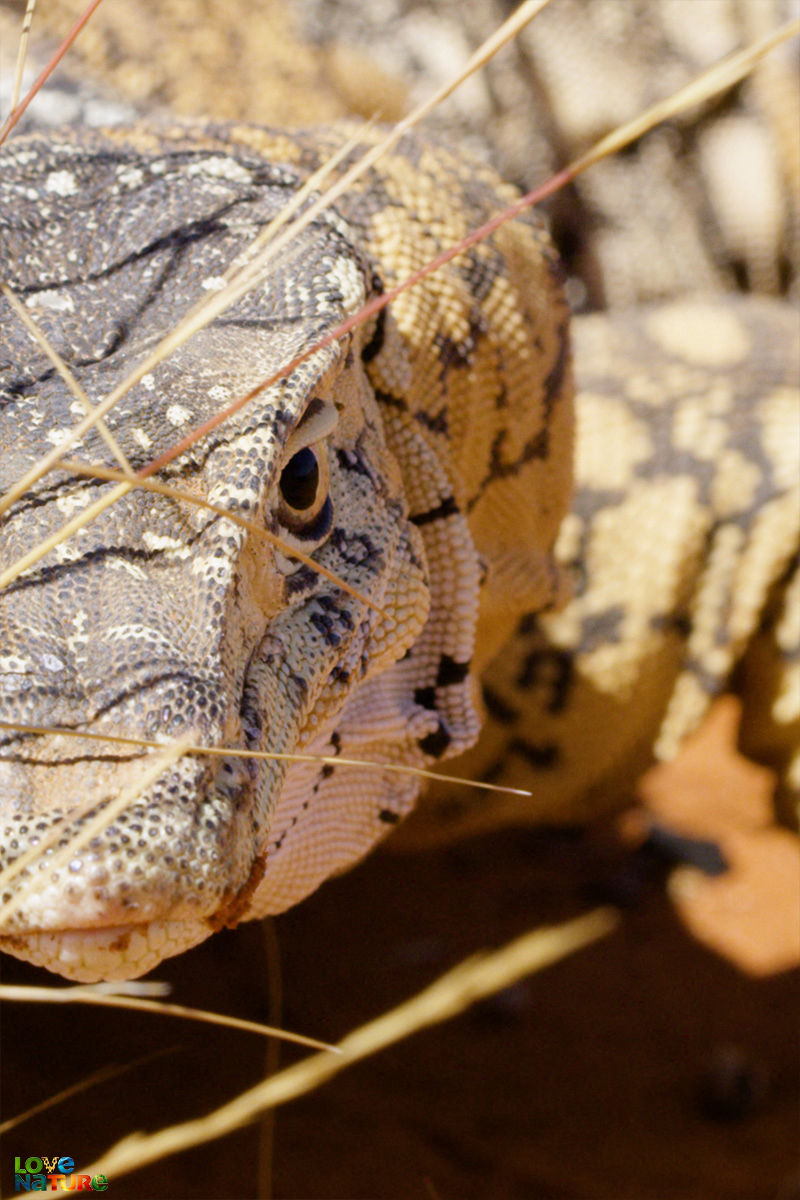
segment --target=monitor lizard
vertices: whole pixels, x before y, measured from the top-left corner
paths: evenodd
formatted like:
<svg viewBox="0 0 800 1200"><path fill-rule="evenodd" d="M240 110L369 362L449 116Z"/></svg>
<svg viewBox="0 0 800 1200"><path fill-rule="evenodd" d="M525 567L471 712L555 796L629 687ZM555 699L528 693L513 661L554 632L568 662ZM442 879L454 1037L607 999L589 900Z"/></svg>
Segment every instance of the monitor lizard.
<svg viewBox="0 0 800 1200"><path fill-rule="evenodd" d="M433 765L453 756L452 771L532 787L531 800L437 790L422 812L427 826L459 833L502 821L577 819L619 806L643 763L672 754L716 693L733 683L744 697L743 745L780 772L783 807L798 784L797 628L797 321L789 307L767 300L689 302L569 319L558 262L540 219L526 216L398 299L382 316L322 350L163 473L172 484L261 522L286 543L277 551L216 513L136 491L6 587L1 595L3 719L165 740L188 731L201 743L362 758L375 767L184 757L63 868L26 871L43 882L9 918L0 947L78 979L138 975L228 923L284 909L363 854L413 808L421 784L385 764ZM249 125L37 133L8 144L0 177L4 277L93 395L106 394L199 293L213 291L229 262L345 134L273 135ZM141 466L202 420L513 196L490 169L447 147L410 137L318 221L276 267L267 282L139 383L109 416L110 428L133 466ZM137 779L142 755L57 735L5 735L0 765L9 862L89 796L99 804ZM6 305L2 321L2 472L4 489L79 416L76 402ZM4 517L2 565L91 503L107 485L62 472L42 478ZM307 551L359 593L358 599L292 558L293 547ZM571 340L577 386L576 498L569 516L573 431ZM91 461L113 461L95 432L82 445Z"/></svg>

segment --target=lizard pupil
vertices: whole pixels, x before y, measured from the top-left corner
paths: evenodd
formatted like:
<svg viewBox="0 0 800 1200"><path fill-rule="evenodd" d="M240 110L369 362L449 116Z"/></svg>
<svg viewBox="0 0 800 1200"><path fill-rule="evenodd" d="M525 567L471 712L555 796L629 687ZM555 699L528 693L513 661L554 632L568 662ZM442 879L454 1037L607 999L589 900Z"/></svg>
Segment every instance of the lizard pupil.
<svg viewBox="0 0 800 1200"><path fill-rule="evenodd" d="M296 511L301 512L313 506L316 500L320 477L319 466L316 455L310 447L306 447L295 453L283 469L280 480L280 489L283 499L287 505Z"/></svg>

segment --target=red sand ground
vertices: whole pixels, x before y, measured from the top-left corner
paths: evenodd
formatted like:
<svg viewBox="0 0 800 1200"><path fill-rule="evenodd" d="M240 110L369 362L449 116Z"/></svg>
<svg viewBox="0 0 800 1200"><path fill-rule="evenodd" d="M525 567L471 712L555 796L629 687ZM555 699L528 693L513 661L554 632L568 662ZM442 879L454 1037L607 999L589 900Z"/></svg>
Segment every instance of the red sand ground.
<svg viewBox="0 0 800 1200"><path fill-rule="evenodd" d="M333 1040L416 991L472 951L501 943L540 923L564 919L609 896L624 905L622 926L606 940L470 1011L373 1059L278 1113L274 1133L273 1194L286 1200L418 1197L431 1200L789 1200L800 1197L798 1162L798 1015L800 996L800 855L795 837L770 823L768 774L737 758L730 749L736 709L724 701L677 764L647 775L641 786L649 808L632 810L611 827L578 833L545 831L497 836L424 856L377 855L278 921L286 1026ZM7 1118L109 1061L122 1063L170 1047L169 1052L50 1110L6 1134L0 1153L0 1189L12 1193L14 1155L67 1154L87 1162L124 1133L198 1115L254 1081L263 1069L265 1046L251 1036L130 1014L8 1004L3 1021L3 1116ZM244 926L159 969L157 976L174 981L174 1000L267 1019L265 942L258 926ZM110 1184L114 1200L193 1197L215 1200L258 1194L259 1129L254 1128ZM653 816L669 830L717 842L731 869L713 878L685 865L674 868L643 839ZM45 974L4 959L3 980L51 981Z"/></svg>

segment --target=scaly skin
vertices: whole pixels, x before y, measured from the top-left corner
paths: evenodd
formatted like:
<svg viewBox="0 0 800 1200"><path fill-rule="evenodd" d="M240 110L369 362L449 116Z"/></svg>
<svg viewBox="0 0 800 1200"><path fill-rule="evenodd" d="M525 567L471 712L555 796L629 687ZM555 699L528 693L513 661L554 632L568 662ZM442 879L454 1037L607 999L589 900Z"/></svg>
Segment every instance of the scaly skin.
<svg viewBox="0 0 800 1200"><path fill-rule="evenodd" d="M2 591L3 717L18 722L163 739L188 733L200 744L347 755L377 762L374 769L185 757L60 871L42 865L41 885L10 918L3 947L78 979L136 975L230 921L284 909L367 851L414 803L420 781L381 770L381 762L427 765L470 746L479 730L474 674L525 611L542 609L562 591L551 549L570 495L572 415L566 310L559 284L560 269L539 219L531 217L506 228L391 306L387 314L313 357L181 458L165 473L172 483L255 519L316 558L373 604L372 608L217 515L134 490ZM214 287L228 265L342 135L289 139L243 129L66 135L11 143L0 173L3 209L14 216L2 236L8 281L92 395L106 394L192 302ZM511 195L490 170L410 138L284 255L262 285L140 382L109 415L109 429L137 468L356 310L374 289L389 286L477 224ZM4 737L2 787L8 861L88 797L99 804L129 786L143 763L137 754L66 737ZM74 399L7 307L3 315L3 486L10 486L73 420ZM44 476L3 520L2 560L8 564L109 487L61 474ZM301 511L291 507L280 476L293 457L310 445L318 461L318 487ZM98 434L83 444L89 459L114 462ZM498 510L514 519L498 527Z"/></svg>

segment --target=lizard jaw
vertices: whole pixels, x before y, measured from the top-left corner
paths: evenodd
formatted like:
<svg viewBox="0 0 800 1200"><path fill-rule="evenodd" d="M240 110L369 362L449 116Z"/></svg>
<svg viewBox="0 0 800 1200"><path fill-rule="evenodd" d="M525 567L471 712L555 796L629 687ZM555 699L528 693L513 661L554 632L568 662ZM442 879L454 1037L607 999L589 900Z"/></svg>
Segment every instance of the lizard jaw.
<svg viewBox="0 0 800 1200"><path fill-rule="evenodd" d="M138 977L153 969L162 959L176 955L197 945L213 932L208 921L200 919L174 920L156 919L144 923L112 925L97 929L57 930L35 930L22 934L9 935L0 940L0 949L20 959L45 968L77 982L87 983L105 980L125 980Z"/></svg>
<svg viewBox="0 0 800 1200"><path fill-rule="evenodd" d="M189 950L224 926L233 927L247 910L251 897L264 875L264 856L256 856L247 882L227 903L223 902L213 916L156 917L142 921L58 929L34 928L0 937L0 950L77 982L89 983L137 978L149 972L163 960Z"/></svg>

